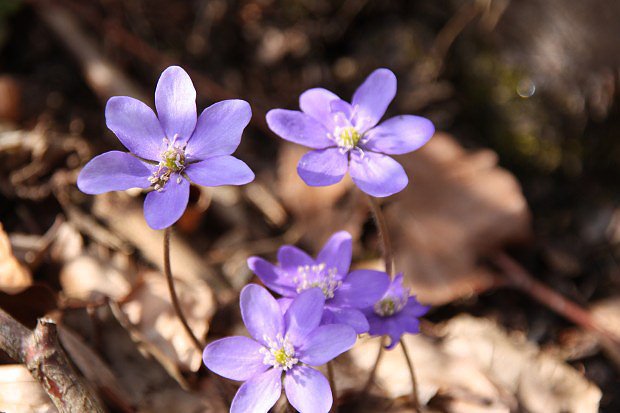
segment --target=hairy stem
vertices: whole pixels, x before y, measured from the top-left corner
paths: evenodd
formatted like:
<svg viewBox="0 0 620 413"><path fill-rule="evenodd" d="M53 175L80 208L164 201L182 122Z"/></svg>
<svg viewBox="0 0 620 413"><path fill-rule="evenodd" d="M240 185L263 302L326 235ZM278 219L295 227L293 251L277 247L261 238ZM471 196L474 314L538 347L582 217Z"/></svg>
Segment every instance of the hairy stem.
<svg viewBox="0 0 620 413"><path fill-rule="evenodd" d="M333 365L333 361L331 361L327 363L327 365L328 377L333 396L333 403L331 411L333 413L337 413L338 411L337 402L338 404L337 391L337 390L335 382L335 377Z"/></svg>
<svg viewBox="0 0 620 413"><path fill-rule="evenodd" d="M382 245L383 258L385 263L385 270L389 275L393 275L393 255L391 243L385 218L382 212L381 207L376 198L368 196L369 201L375 222Z"/></svg>
<svg viewBox="0 0 620 413"><path fill-rule="evenodd" d="M375 375L383 355L384 351L385 337L382 337L379 344L379 348L375 362L369 374L368 378L364 387L361 394L367 394L374 381Z"/></svg>
<svg viewBox="0 0 620 413"><path fill-rule="evenodd" d="M164 230L164 271L172 303L174 310L182 325L186 333L192 341L195 348L201 353L203 352L204 346L194 334L191 329L182 311L175 288L171 271L170 258L170 239L171 229L169 227Z"/></svg>
<svg viewBox="0 0 620 413"><path fill-rule="evenodd" d="M412 387L412 398L413 406L416 412L420 411L418 392L417 388L418 388L416 379L414 369L413 363L411 359L405 344L402 337L400 341L400 346L402 349L407 362L407 365L409 369Z"/></svg>

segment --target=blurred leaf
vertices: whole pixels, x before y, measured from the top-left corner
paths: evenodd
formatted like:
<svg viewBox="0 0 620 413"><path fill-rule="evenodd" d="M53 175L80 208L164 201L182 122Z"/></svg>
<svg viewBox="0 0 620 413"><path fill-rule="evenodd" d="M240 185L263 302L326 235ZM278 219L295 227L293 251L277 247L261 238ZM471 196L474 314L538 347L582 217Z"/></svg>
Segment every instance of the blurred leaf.
<svg viewBox="0 0 620 413"><path fill-rule="evenodd" d="M0 224L0 291L1 291L13 294L20 292L32 284L32 277L28 271L21 265L13 255L11 245L8 236L4 231L1 222Z"/></svg>
<svg viewBox="0 0 620 413"><path fill-rule="evenodd" d="M19 413L56 413L57 409L53 405L50 400L48 395L44 392L40 385L32 376L26 367L19 365L5 365L0 367L0 411L4 412Z"/></svg>

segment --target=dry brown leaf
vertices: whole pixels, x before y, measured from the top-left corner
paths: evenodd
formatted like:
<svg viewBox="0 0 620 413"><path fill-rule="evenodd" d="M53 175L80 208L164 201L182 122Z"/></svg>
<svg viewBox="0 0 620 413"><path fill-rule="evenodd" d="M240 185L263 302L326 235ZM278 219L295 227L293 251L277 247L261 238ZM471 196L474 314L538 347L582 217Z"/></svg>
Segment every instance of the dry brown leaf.
<svg viewBox="0 0 620 413"><path fill-rule="evenodd" d="M493 321L467 316L459 316L442 325L443 339L433 340L420 335L403 337L414 363L421 402L441 405L442 411L453 412L511 412L520 408L533 413L580 413L597 412L601 394L601 390L585 379L581 373L562 361L540 351L538 347L521 337L509 336ZM410 395L411 384L406 362L402 350L398 347L385 353L377 371L376 382L387 397L392 399ZM351 364L343 363L339 364L339 384L342 389L359 390L375 360L380 339L361 339L349 353ZM358 369L354 374L351 369Z"/></svg>
<svg viewBox="0 0 620 413"><path fill-rule="evenodd" d="M35 380L27 369L21 365L4 365L0 367L0 411L14 413L55 413L58 411L51 402L48 395L43 391L40 383Z"/></svg>
<svg viewBox="0 0 620 413"><path fill-rule="evenodd" d="M601 390L572 367L548 354L541 352L538 347L521 336L509 336L495 322L464 315L453 319L443 326L445 336L443 347L450 356L468 358L475 362L497 386L517 396L520 404L527 411L545 413L559 413L563 412L578 413L598 412L599 404L602 395Z"/></svg>
<svg viewBox="0 0 620 413"><path fill-rule="evenodd" d="M508 243L526 239L530 234L530 217L527 205L517 181L509 172L497 166L497 157L493 152L486 150L473 153L466 151L451 137L438 132L424 148L407 156L398 158L408 173L410 181L408 188L394 197L386 209L387 220L395 249L396 269L405 273L419 298L424 303L440 305L490 287L494 283L493 274L478 263L482 257Z"/></svg>
<svg viewBox="0 0 620 413"><path fill-rule="evenodd" d="M173 310L165 278L162 274L155 272L148 272L144 274L142 282L122 308L130 321L134 325L142 332L143 336L184 369L194 371L198 370L202 362L202 356L194 347L191 340L185 333L181 324ZM196 280L189 282L184 279L175 279L175 286L183 312L194 334L200 339L204 339L208 328L209 322L215 310L215 302L208 286L203 280Z"/></svg>
<svg viewBox="0 0 620 413"><path fill-rule="evenodd" d="M20 264L13 254L9 239L0 222L0 290L12 294L19 293L32 284L32 277L28 271Z"/></svg>
<svg viewBox="0 0 620 413"><path fill-rule="evenodd" d="M106 261L85 254L77 257L66 264L62 269L60 273L60 282L65 296L70 299L76 299L87 302L94 302L98 301L105 296L117 301L125 297L131 291L131 285L125 274L121 271L110 260Z"/></svg>

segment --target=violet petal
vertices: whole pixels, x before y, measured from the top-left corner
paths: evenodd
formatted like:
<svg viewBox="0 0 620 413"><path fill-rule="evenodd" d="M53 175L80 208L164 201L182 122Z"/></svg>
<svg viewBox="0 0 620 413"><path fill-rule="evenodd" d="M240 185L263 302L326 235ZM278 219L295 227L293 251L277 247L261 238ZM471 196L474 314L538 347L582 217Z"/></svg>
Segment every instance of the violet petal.
<svg viewBox="0 0 620 413"><path fill-rule="evenodd" d="M353 271L348 275L341 286L335 291L333 299L329 302L330 306L345 306L357 308L365 308L374 305L385 293L390 283L389 277L385 272L361 269Z"/></svg>
<svg viewBox="0 0 620 413"><path fill-rule="evenodd" d="M389 156L372 152L364 152L363 156L356 152L352 152L349 170L352 179L357 186L364 192L372 196L379 197L385 197L401 191L408 185L408 178L406 173L401 165Z"/></svg>
<svg viewBox="0 0 620 413"><path fill-rule="evenodd" d="M168 139L172 140L177 135L177 142L187 142L191 136L195 128L197 119L196 100L196 91L188 74L181 67L175 66L170 66L161 75L158 82L155 93L155 104L161 125Z"/></svg>
<svg viewBox="0 0 620 413"><path fill-rule="evenodd" d="M115 96L108 100L105 111L106 125L118 138L121 142L128 150L136 155L149 160L159 161L165 134L161 127L158 119L152 109L142 102L134 98L123 96Z"/></svg>
<svg viewBox="0 0 620 413"><path fill-rule="evenodd" d="M367 150L388 154L404 154L418 149L428 142L433 135L435 130L434 126L430 120L422 117L410 115L402 115L388 119L377 126L367 131L364 138L369 140L363 144L363 148Z"/></svg>
<svg viewBox="0 0 620 413"><path fill-rule="evenodd" d="M203 356L204 363L210 370L219 375L232 380L246 381L270 368L272 366L263 363L264 355L259 352L263 346L251 338L239 336L225 338L212 342L204 349Z"/></svg>
<svg viewBox="0 0 620 413"><path fill-rule="evenodd" d="M390 70L382 68L376 70L369 75L353 95L352 104L356 109L355 125L359 132L363 133L370 128L376 125L383 116L386 110L396 93L396 77Z"/></svg>
<svg viewBox="0 0 620 413"><path fill-rule="evenodd" d="M281 267L285 270L290 271L297 272L298 267L303 266L309 265L310 266L315 265L315 261L308 254L302 250L294 246L290 245L285 245L280 247L278 251L277 257Z"/></svg>
<svg viewBox="0 0 620 413"><path fill-rule="evenodd" d="M190 185L188 181L177 174L173 173L170 177L169 181L165 184L162 190L149 192L146 196L144 204L144 216L149 226L154 229L163 229L172 225L182 216L189 201L189 189Z"/></svg>
<svg viewBox="0 0 620 413"><path fill-rule="evenodd" d="M280 268L277 267L265 260L259 257L250 257L247 262L249 267L268 288L277 293L284 296L292 296L296 295L296 288L291 277L287 277Z"/></svg>
<svg viewBox="0 0 620 413"><path fill-rule="evenodd" d="M254 339L267 346L268 346L268 339L274 340L278 334L283 334L284 330L284 323L282 314L279 306L277 302L266 289L256 284L248 284L242 290L240 294L240 301L241 313L244 323L250 334Z"/></svg>
<svg viewBox="0 0 620 413"><path fill-rule="evenodd" d="M152 172L147 165L130 154L125 152L115 151L110 151L97 156L88 162L81 171L77 180L77 186L84 193L93 195L113 191L124 190L135 187L140 188L146 188L151 185L148 179Z"/></svg>
<svg viewBox="0 0 620 413"><path fill-rule="evenodd" d="M362 334L369 331L369 324L364 314L358 309L346 307L329 307L324 311L331 312L331 316L327 322L325 314L321 324L344 324L353 328L357 334Z"/></svg>
<svg viewBox="0 0 620 413"><path fill-rule="evenodd" d="M206 186L239 185L243 185L253 181L255 175L247 165L242 161L230 155L212 157L196 163L191 164L185 169L185 173L187 174L191 181L199 185Z"/></svg>
<svg viewBox="0 0 620 413"><path fill-rule="evenodd" d="M328 186L340 182L346 173L348 164L347 155L341 152L339 148L334 147L332 148L322 149L311 151L305 154L300 160L297 167L297 171L299 175L306 184L310 186Z"/></svg>
<svg viewBox="0 0 620 413"><path fill-rule="evenodd" d="M250 121L252 114L250 106L247 102L242 100L232 99L215 103L204 110L199 117L194 131L187 145L186 152L189 158L194 160L223 155L230 155L236 150L240 143L243 131Z"/></svg>
<svg viewBox="0 0 620 413"><path fill-rule="evenodd" d="M230 413L267 413L275 404L281 395L282 389L282 370L274 368L260 374L245 382L238 390L232 402L230 409Z"/></svg>
<svg viewBox="0 0 620 413"><path fill-rule="evenodd" d="M314 88L306 91L300 95L299 102L301 110L315 119L324 125L328 131L334 130L334 126L330 109L330 101L341 99L337 95L323 88Z"/></svg>
<svg viewBox="0 0 620 413"><path fill-rule="evenodd" d="M284 386L287 399L296 410L302 413L327 413L331 408L333 401L332 395L328 380L318 371L310 367L298 365L286 372L284 380Z"/></svg>
<svg viewBox="0 0 620 413"><path fill-rule="evenodd" d="M316 262L325 264L327 268L336 268L338 273L338 279L342 279L348 272L350 267L352 255L352 239L350 234L345 231L339 231L331 236L319 253L317 257Z"/></svg>
<svg viewBox="0 0 620 413"><path fill-rule="evenodd" d="M268 112L266 116L267 124L272 131L283 139L308 147L316 149L320 149L335 145L328 137L328 132L321 122L302 112L282 109L273 109Z"/></svg>
<svg viewBox="0 0 620 413"><path fill-rule="evenodd" d="M305 339L302 344L297 350L297 355L302 362L312 366L318 366L324 364L350 349L355 343L357 336L353 328L347 325L341 324L330 324L328 325L323 325L315 329Z"/></svg>
<svg viewBox="0 0 620 413"><path fill-rule="evenodd" d="M318 327L322 317L325 301L325 297L320 288L311 288L300 293L293 301L284 316L285 322L285 331L293 345L298 346L305 342L306 336Z"/></svg>

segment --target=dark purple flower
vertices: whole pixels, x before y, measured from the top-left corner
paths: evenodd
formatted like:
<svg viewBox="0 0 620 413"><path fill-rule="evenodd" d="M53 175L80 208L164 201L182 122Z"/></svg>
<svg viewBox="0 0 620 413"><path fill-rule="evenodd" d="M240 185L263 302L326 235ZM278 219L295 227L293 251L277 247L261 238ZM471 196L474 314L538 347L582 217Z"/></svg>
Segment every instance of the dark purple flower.
<svg viewBox="0 0 620 413"><path fill-rule="evenodd" d="M419 332L419 322L418 318L427 313L430 307L422 305L416 300L414 296L410 296L409 290L403 287L403 274L399 273L391 283L386 293L371 307L365 309L364 312L370 325L369 334L373 336L390 336L390 342L387 348L391 349L397 344L404 333L410 333L414 334Z"/></svg>
<svg viewBox="0 0 620 413"><path fill-rule="evenodd" d="M145 198L144 212L147 223L154 229L161 229L171 226L181 217L188 203L190 182L205 186L236 185L246 184L254 179L254 174L245 163L231 155L239 145L243 130L251 118L250 104L242 100L227 100L210 105L197 119L196 102L196 92L188 74L179 66L171 66L162 73L155 92L155 104L158 116L146 105L132 97L120 96L113 97L107 102L105 114L107 125L130 152L110 151L93 158L81 171L77 183L80 190L88 194L95 194L132 188L152 188Z"/></svg>
<svg viewBox="0 0 620 413"><path fill-rule="evenodd" d="M204 350L203 361L210 370L224 377L234 380L245 381L236 394L230 409L231 413L266 412L276 403L282 392L282 374L285 393L291 405L301 413L328 413L332 404L332 393L327 379L318 371L310 367L324 364L350 349L355 344L356 334L350 326L336 324L319 326L325 298L318 288L310 289L297 297L284 315L279 305L266 289L255 284L249 284L241 291L240 302L242 318L252 338L238 336L221 339L211 343Z"/></svg>
<svg viewBox="0 0 620 413"><path fill-rule="evenodd" d="M339 182L348 170L355 184L363 191L372 196L383 197L399 192L407 186L408 178L402 166L388 155L404 154L418 149L430 139L434 132L434 126L428 119L411 115L402 115L391 118L377 125L396 93L396 77L389 69L378 69L371 73L354 94L350 104L328 90L317 88L308 90L300 96L300 111L276 109L267 112L267 122L271 130L284 139L315 149L302 157L297 168L298 173L305 183L311 186L327 186Z"/></svg>
<svg viewBox="0 0 620 413"><path fill-rule="evenodd" d="M248 258L248 265L266 286L283 297L278 300L284 310L297 295L310 288L319 287L326 298L322 324L336 323L346 324L354 328L358 334L368 331L369 325L361 309L370 306L380 298L388 288L389 278L386 273L370 270L358 270L349 272L352 255L352 244L351 235L345 231L334 233L315 259L294 246L286 245L277 250L279 265L274 265L259 257Z"/></svg>

